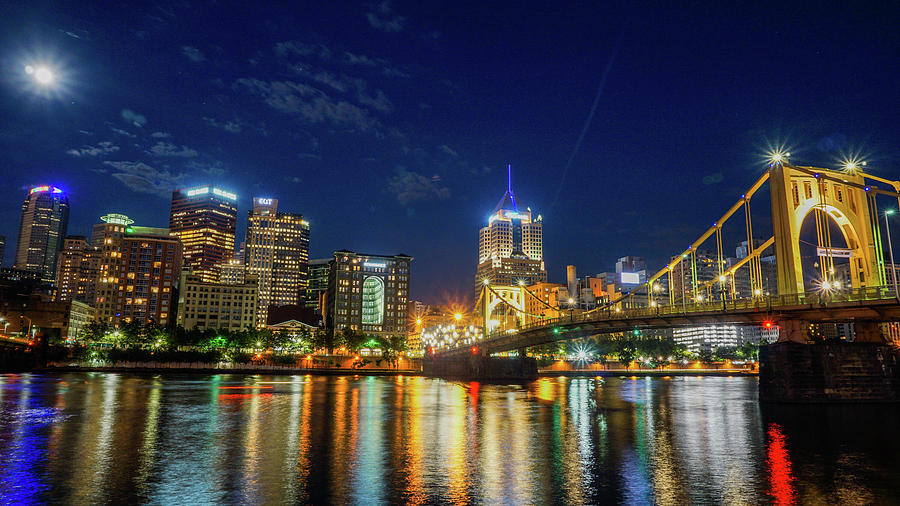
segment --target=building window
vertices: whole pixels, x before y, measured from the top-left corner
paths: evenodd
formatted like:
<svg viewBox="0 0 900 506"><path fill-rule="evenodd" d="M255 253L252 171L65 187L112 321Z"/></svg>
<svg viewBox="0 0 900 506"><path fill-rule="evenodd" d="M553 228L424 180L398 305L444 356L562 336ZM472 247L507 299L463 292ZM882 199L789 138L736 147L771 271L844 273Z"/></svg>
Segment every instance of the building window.
<svg viewBox="0 0 900 506"><path fill-rule="evenodd" d="M384 283L381 278L374 276L368 276L363 283L362 310L362 324L381 325L384 317Z"/></svg>

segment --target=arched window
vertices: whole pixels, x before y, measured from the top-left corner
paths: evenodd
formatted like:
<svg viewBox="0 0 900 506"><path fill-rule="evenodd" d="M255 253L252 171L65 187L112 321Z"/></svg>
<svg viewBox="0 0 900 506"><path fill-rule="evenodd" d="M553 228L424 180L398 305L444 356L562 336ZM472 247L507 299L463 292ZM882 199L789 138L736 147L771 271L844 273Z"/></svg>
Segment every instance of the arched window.
<svg viewBox="0 0 900 506"><path fill-rule="evenodd" d="M365 325L382 325L384 313L384 283L381 278L374 276L369 276L364 280L362 290L362 319L361 323Z"/></svg>

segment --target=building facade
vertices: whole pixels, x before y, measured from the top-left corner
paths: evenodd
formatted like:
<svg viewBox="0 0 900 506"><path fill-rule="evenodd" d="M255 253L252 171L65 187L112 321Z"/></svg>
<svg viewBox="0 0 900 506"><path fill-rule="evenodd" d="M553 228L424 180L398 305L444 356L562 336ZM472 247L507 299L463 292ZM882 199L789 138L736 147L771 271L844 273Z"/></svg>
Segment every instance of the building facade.
<svg viewBox="0 0 900 506"><path fill-rule="evenodd" d="M21 208L21 219L15 258L13 268L41 273L41 280L47 283L54 283L57 258L57 253L62 247L67 228L69 215L69 206L68 197L63 190L54 186L44 185L31 188Z"/></svg>
<svg viewBox="0 0 900 506"><path fill-rule="evenodd" d="M236 194L211 186L198 187L173 191L169 222L169 229L172 235L180 239L183 246L185 265L190 267L193 273L206 282L218 282L220 265L234 257L236 221L237 215L237 198Z"/></svg>
<svg viewBox="0 0 900 506"><path fill-rule="evenodd" d="M543 258L542 235L542 219L540 215L533 219L531 208L520 212L511 189L511 179L508 179L508 188L489 218L487 226L479 230L479 255L475 281L475 293L480 293L484 281L499 285L517 286L521 281L528 285L548 280Z"/></svg>
<svg viewBox="0 0 900 506"><path fill-rule="evenodd" d="M305 303L307 307L313 308L322 315L326 306L325 300L328 287L328 278L330 270L330 263L332 259L314 259L309 261L309 270L307 292Z"/></svg>
<svg viewBox="0 0 900 506"><path fill-rule="evenodd" d="M309 224L300 214L278 212L278 200L273 198L254 198L253 209L248 212L246 247L246 259L249 273L257 277L259 285L259 299L257 321L260 326L265 326L269 306L297 305L306 300L307 294L310 231Z"/></svg>
<svg viewBox="0 0 900 506"><path fill-rule="evenodd" d="M330 269L328 286L326 327L338 331L346 329L381 335L408 335L408 320L407 309L409 298L410 268L412 257L401 254L390 256L365 254L344 250L334 252Z"/></svg>
<svg viewBox="0 0 900 506"><path fill-rule="evenodd" d="M255 328L257 324L258 285L256 277L248 275L239 283L204 283L199 276L185 273L182 277L179 293L177 323L187 329L197 328L201 330L209 329L235 331Z"/></svg>
<svg viewBox="0 0 900 506"><path fill-rule="evenodd" d="M64 244L58 255L56 274L56 290L55 297L57 301L67 301L74 300L93 305L95 301L95 290L97 282L101 252L99 247L91 245L85 236L67 236L64 240Z"/></svg>
<svg viewBox="0 0 900 506"><path fill-rule="evenodd" d="M176 294L182 268L182 246L180 240L169 233L168 229L131 226L131 220L122 215L108 215L103 217L104 223L94 226L95 243L101 245L98 280L96 291L96 318L111 324L134 321L145 323L151 321L164 325L173 321L177 303Z"/></svg>

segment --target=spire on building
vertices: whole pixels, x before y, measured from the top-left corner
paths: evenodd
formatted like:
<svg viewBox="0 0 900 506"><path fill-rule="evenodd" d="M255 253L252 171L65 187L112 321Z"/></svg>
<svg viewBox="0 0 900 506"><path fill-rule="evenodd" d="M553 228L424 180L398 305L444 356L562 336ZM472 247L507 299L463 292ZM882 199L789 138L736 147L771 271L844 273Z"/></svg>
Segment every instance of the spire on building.
<svg viewBox="0 0 900 506"><path fill-rule="evenodd" d="M511 188L511 166L512 165L508 164L508 186L507 190L496 207L494 213L501 209L505 210L509 210L513 211L518 212L513 192Z"/></svg>

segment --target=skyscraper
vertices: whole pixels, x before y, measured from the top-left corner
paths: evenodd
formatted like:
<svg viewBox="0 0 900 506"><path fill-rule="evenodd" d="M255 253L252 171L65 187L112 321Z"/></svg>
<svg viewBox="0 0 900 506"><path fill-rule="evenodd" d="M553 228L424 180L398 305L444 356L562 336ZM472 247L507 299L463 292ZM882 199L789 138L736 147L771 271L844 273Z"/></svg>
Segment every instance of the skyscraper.
<svg viewBox="0 0 900 506"><path fill-rule="evenodd" d="M219 266L234 257L236 219L237 215L237 195L215 187L204 186L173 191L169 223L169 232L181 240L183 246L184 264L191 267L193 273L205 282L218 282Z"/></svg>
<svg viewBox="0 0 900 506"><path fill-rule="evenodd" d="M258 277L259 289L259 297L257 325L263 328L266 324L269 306L297 305L306 298L308 279L309 241L309 223L299 214L278 212L278 200L273 198L254 198L253 209L248 212L248 219L245 250L248 272Z"/></svg>
<svg viewBox="0 0 900 506"><path fill-rule="evenodd" d="M101 248L101 253L96 294L96 316L99 320L115 324L132 321L145 322L152 321L165 325L173 321L177 300L174 295L180 279L182 263L182 243L166 229L132 226L132 221L125 215L111 214L103 217L105 223L94 226L93 242Z"/></svg>
<svg viewBox="0 0 900 506"><path fill-rule="evenodd" d="M542 238L542 218L539 214L536 219L532 219L532 210L528 208L521 212L517 206L511 186L511 168L508 166L508 188L489 218L488 226L481 228L479 234L479 258L475 282L476 293L480 291L485 279L493 284L508 285L518 285L521 281L528 285L546 281L547 275L543 259Z"/></svg>
<svg viewBox="0 0 900 506"><path fill-rule="evenodd" d="M101 256L101 249L89 243L87 238L83 236L67 236L64 240L64 247L58 252L58 262L56 272L56 301L69 301L74 300L87 303L92 306L95 304L95 292Z"/></svg>
<svg viewBox="0 0 900 506"><path fill-rule="evenodd" d="M57 253L62 247L68 224L69 206L68 198L63 190L54 186L44 185L31 188L22 206L22 214L15 259L14 268L29 271L40 272L42 281L49 283L54 282L57 257Z"/></svg>

